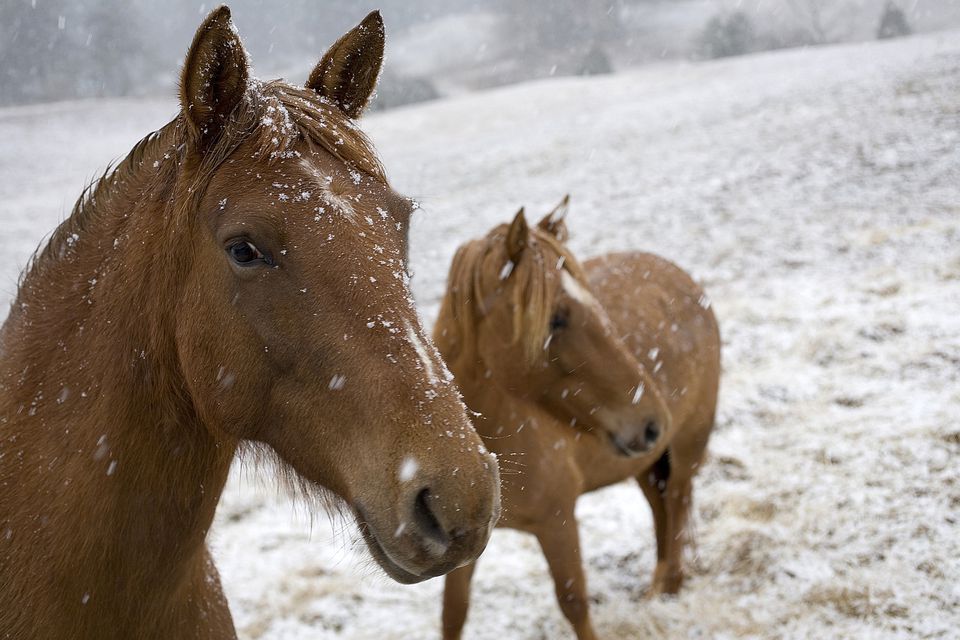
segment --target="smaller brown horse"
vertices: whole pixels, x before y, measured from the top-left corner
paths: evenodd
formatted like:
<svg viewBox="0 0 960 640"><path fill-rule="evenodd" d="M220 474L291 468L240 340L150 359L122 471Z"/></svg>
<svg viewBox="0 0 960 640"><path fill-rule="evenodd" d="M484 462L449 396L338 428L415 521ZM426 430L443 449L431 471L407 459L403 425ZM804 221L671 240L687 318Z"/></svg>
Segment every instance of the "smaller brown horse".
<svg viewBox="0 0 960 640"><path fill-rule="evenodd" d="M563 220L569 203L567 198L535 228L528 228L522 208L510 225L498 225L486 237L461 246L454 259L435 332L435 341L454 374L469 407L480 414L473 421L488 447L501 457L503 516L498 525L535 534L549 564L560 606L581 640L596 638L590 618L574 508L579 495L633 476L652 507L657 541L657 562L650 593L676 593L683 579L682 564L693 477L702 460L714 420L720 368L720 340L717 324L704 294L685 272L662 258L647 253L622 253L593 258L581 266L564 244L567 233ZM466 618L473 563L447 575L443 608L443 635L447 640L459 638ZM506 469L512 459L523 462L517 469Z"/></svg>

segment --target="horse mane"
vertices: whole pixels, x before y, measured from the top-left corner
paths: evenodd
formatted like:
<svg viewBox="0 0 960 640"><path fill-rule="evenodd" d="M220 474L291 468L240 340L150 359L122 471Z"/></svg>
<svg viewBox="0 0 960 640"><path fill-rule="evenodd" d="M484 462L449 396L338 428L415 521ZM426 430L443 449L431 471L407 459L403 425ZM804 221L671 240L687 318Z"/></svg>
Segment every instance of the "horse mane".
<svg viewBox="0 0 960 640"><path fill-rule="evenodd" d="M505 287L510 287L510 303L512 311L512 343L519 346L527 363L532 363L544 351L560 282L559 278L547 278L548 270L566 271L578 281L585 283L585 274L580 264L566 246L550 234L533 227L529 229L528 242L517 263L513 263L506 251L507 224L497 227L484 238L471 241L459 248L453 260L448 279L448 287L440 310L440 321L449 335L437 337L451 349L443 355L451 360L464 349L476 346L477 335L476 328L482 317L487 314L494 299L505 292Z"/></svg>
<svg viewBox="0 0 960 640"><path fill-rule="evenodd" d="M252 140L260 158L270 162L300 154L291 147L301 139L312 148L319 146L351 168L387 183L385 171L371 142L338 107L312 90L293 86L279 80L264 83L253 79L246 95L229 118L221 135L205 154L193 180L190 191L194 202L198 201L212 172L230 157L243 142ZM85 187L68 217L31 256L18 284L21 289L30 274L58 261L65 248L97 221L116 214L119 207L126 214L126 207L116 206L123 199L138 195L130 193L129 184L141 184L141 191L172 187L176 181L177 169L182 166L189 140L188 128L180 114L170 122L137 142L123 160L109 164L103 174Z"/></svg>

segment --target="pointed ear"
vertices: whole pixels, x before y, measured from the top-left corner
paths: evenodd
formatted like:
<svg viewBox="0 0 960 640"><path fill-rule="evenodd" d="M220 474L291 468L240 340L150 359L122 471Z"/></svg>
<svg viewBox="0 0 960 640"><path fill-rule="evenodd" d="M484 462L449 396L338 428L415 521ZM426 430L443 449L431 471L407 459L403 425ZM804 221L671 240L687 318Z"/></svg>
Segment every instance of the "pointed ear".
<svg viewBox="0 0 960 640"><path fill-rule="evenodd" d="M529 240L529 231L524 212L524 208L521 208L516 215L508 230L506 241L508 255L515 264L518 261L527 245Z"/></svg>
<svg viewBox="0 0 960 640"><path fill-rule="evenodd" d="M309 76L306 87L331 100L350 118L358 118L366 107L375 89L383 61L385 38L384 25L379 11L373 11L360 24L341 37L325 54Z"/></svg>
<svg viewBox="0 0 960 640"><path fill-rule="evenodd" d="M565 218L568 212L570 195L567 193L557 207L549 213L538 223L538 227L545 232L551 234L560 242L564 242L568 239L569 235L567 227L565 223Z"/></svg>
<svg viewBox="0 0 960 640"><path fill-rule="evenodd" d="M249 66L246 53L233 24L229 8L221 5L210 13L198 30L186 58L181 76L180 89L181 108L185 118L197 140L204 146L216 138L222 130L227 119L243 97L247 87L249 76Z"/></svg>

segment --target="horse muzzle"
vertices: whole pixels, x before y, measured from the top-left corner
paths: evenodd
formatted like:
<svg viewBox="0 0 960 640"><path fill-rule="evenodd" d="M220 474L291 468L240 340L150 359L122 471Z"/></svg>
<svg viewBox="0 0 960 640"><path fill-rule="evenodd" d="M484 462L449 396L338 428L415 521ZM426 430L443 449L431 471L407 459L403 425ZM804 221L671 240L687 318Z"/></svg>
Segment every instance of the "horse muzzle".
<svg viewBox="0 0 960 640"><path fill-rule="evenodd" d="M459 567L475 561L485 548L491 533L500 516L499 474L495 470L485 491L482 482L475 481L469 496L454 499L449 483L438 482L417 485L403 496L400 507L385 511L399 516L396 522L381 523L361 504L354 507L361 532L373 557L391 578L405 584L412 584L445 574Z"/></svg>
<svg viewBox="0 0 960 640"><path fill-rule="evenodd" d="M609 433L610 442L618 454L627 457L636 457L647 453L655 448L664 436L666 430L659 420L650 418L635 426L625 427Z"/></svg>

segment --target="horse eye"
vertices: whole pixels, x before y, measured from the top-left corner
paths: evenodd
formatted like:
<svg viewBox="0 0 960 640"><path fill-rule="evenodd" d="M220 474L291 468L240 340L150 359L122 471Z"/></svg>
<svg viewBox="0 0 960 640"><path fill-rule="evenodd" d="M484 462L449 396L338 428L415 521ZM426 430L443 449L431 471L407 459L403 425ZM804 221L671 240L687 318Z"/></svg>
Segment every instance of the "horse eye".
<svg viewBox="0 0 960 640"><path fill-rule="evenodd" d="M239 241L232 244L228 247L228 251L232 259L239 264L247 264L259 260L265 260L264 256L253 244L248 241Z"/></svg>
<svg viewBox="0 0 960 640"><path fill-rule="evenodd" d="M565 328L568 326L568 322L567 313L557 312L552 315L550 322L550 331L557 331Z"/></svg>

